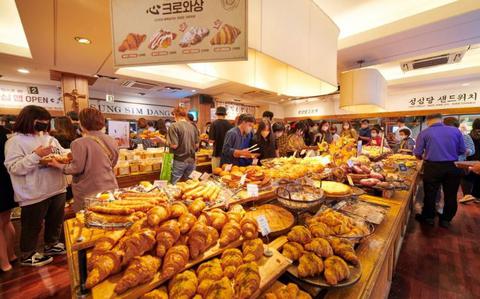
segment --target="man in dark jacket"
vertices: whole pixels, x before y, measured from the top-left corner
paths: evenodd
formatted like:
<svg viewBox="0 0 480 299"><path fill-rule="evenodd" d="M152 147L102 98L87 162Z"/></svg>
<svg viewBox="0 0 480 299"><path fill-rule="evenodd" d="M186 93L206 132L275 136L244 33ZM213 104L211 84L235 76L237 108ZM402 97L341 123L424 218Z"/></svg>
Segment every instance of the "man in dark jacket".
<svg viewBox="0 0 480 299"><path fill-rule="evenodd" d="M212 157L212 170L216 168L221 166L220 163L222 151L226 133L234 126L229 121L225 119L227 113L225 107L219 106L216 110L216 115L217 119L211 124L209 132L209 142L213 143L214 149Z"/></svg>

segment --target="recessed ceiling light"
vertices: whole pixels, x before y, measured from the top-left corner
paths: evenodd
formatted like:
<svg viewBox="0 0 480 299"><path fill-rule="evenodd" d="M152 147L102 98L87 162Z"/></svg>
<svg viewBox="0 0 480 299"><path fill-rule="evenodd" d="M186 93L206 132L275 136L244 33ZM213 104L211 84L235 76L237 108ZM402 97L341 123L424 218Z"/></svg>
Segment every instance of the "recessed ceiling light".
<svg viewBox="0 0 480 299"><path fill-rule="evenodd" d="M74 38L78 43L83 44L91 44L91 42L88 38L80 37L78 37L78 36Z"/></svg>
<svg viewBox="0 0 480 299"><path fill-rule="evenodd" d="M23 74L27 74L31 72L29 70L24 68L21 68L17 70L19 72Z"/></svg>
<svg viewBox="0 0 480 299"><path fill-rule="evenodd" d="M461 86L468 86L471 84L469 83L465 83L461 84Z"/></svg>
<svg viewBox="0 0 480 299"><path fill-rule="evenodd" d="M191 91L195 93L197 91L195 89L191 90Z"/></svg>

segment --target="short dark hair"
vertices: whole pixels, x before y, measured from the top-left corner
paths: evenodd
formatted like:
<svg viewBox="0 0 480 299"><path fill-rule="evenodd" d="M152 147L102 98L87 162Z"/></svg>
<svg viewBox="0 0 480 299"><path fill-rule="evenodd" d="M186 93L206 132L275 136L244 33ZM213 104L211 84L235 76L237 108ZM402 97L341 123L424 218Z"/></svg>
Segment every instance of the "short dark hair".
<svg viewBox="0 0 480 299"><path fill-rule="evenodd" d="M28 105L23 108L17 118L12 131L24 134L31 134L35 133L34 124L35 120L50 121L51 117L50 113L44 108L39 106L33 105ZM50 124L47 130L50 131Z"/></svg>
<svg viewBox="0 0 480 299"><path fill-rule="evenodd" d="M192 113L188 113L188 115L187 115L189 120L191 121L195 121L193 120L195 119L193 114Z"/></svg>
<svg viewBox="0 0 480 299"><path fill-rule="evenodd" d="M362 118L361 123L365 123L369 124L370 123L368 119L363 119Z"/></svg>
<svg viewBox="0 0 480 299"><path fill-rule="evenodd" d="M278 132L282 131L282 133L285 129L285 127L283 123L277 122L273 124L272 129L273 132Z"/></svg>
<svg viewBox="0 0 480 299"><path fill-rule="evenodd" d="M255 120L255 117L253 115L249 114L241 114L238 119L238 124L240 124L244 122L253 122L254 124Z"/></svg>
<svg viewBox="0 0 480 299"><path fill-rule="evenodd" d="M70 112L67 112L66 116L67 116L73 121L79 121L79 117L77 112L73 111L68 111Z"/></svg>
<svg viewBox="0 0 480 299"><path fill-rule="evenodd" d="M81 126L87 130L92 131L98 131L105 127L105 118L102 113L98 110L94 108L85 108L79 113L79 118Z"/></svg>
<svg viewBox="0 0 480 299"><path fill-rule="evenodd" d="M405 122L405 118L398 118L397 121L397 123L401 123L405 124L406 120Z"/></svg>
<svg viewBox="0 0 480 299"><path fill-rule="evenodd" d="M458 119L455 117L446 117L443 121L444 124L448 126L452 126L458 128L460 124Z"/></svg>
<svg viewBox="0 0 480 299"><path fill-rule="evenodd" d="M377 127L373 127L370 131L370 132L377 131L375 132L380 133L380 131Z"/></svg>
<svg viewBox="0 0 480 299"><path fill-rule="evenodd" d="M273 112L269 111L264 111L262 115L262 117L269 118L269 119L273 119L274 115Z"/></svg>
<svg viewBox="0 0 480 299"><path fill-rule="evenodd" d="M411 135L411 131L408 129L404 128L399 130L400 133L404 133L406 136L410 136Z"/></svg>
<svg viewBox="0 0 480 299"><path fill-rule="evenodd" d="M148 126L153 127L154 124L153 121L148 121L147 124Z"/></svg>
<svg viewBox="0 0 480 299"><path fill-rule="evenodd" d="M472 126L472 131L476 130L480 130L480 118L476 118L473 123Z"/></svg>
<svg viewBox="0 0 480 299"><path fill-rule="evenodd" d="M439 119L443 118L442 117L442 114L438 113L434 113L436 114L431 114L426 116L426 120Z"/></svg>

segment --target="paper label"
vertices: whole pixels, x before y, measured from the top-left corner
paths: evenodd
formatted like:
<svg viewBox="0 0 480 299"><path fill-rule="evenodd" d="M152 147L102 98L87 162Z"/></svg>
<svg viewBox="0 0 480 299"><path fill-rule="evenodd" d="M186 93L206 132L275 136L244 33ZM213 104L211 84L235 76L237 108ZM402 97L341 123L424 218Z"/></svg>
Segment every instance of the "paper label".
<svg viewBox="0 0 480 299"><path fill-rule="evenodd" d="M347 162L348 167L350 167L350 168L354 166L354 162L353 161L349 159Z"/></svg>
<svg viewBox="0 0 480 299"><path fill-rule="evenodd" d="M408 169L404 163L399 163L398 166L399 170L403 172L407 171Z"/></svg>
<svg viewBox="0 0 480 299"><path fill-rule="evenodd" d="M373 166L373 170L376 172L380 172L382 171L382 167L380 165L376 164L374 165Z"/></svg>
<svg viewBox="0 0 480 299"><path fill-rule="evenodd" d="M245 173L244 175L242 175L240 180L240 184L242 187L245 183L246 177L247 176Z"/></svg>
<svg viewBox="0 0 480 299"><path fill-rule="evenodd" d="M225 167L225 171L230 172L232 168L233 164L227 164Z"/></svg>
<svg viewBox="0 0 480 299"><path fill-rule="evenodd" d="M304 155L306 151L306 149L303 149L300 153L300 155Z"/></svg>
<svg viewBox="0 0 480 299"><path fill-rule="evenodd" d="M313 179L309 177L305 177L305 184L310 186L315 187L315 183Z"/></svg>
<svg viewBox="0 0 480 299"><path fill-rule="evenodd" d="M258 197L259 193L258 185L254 184L247 184L247 191L248 197Z"/></svg>
<svg viewBox="0 0 480 299"><path fill-rule="evenodd" d="M155 180L153 184L155 186L159 188L166 187L168 183L168 181L166 180Z"/></svg>
<svg viewBox="0 0 480 299"><path fill-rule="evenodd" d="M260 229L262 236L267 236L271 231L268 221L265 216L266 215L260 215L256 217L256 220Z"/></svg>
<svg viewBox="0 0 480 299"><path fill-rule="evenodd" d="M293 155L291 156L296 157L297 151L294 151Z"/></svg>
<svg viewBox="0 0 480 299"><path fill-rule="evenodd" d="M252 161L252 165L257 165L258 163L258 159L256 158L255 157Z"/></svg>
<svg viewBox="0 0 480 299"><path fill-rule="evenodd" d="M357 144L357 156L360 156L362 152L362 142L360 139Z"/></svg>
<svg viewBox="0 0 480 299"><path fill-rule="evenodd" d="M210 174L205 172L200 176L200 180L203 181L208 180L210 178Z"/></svg>
<svg viewBox="0 0 480 299"><path fill-rule="evenodd" d="M306 155L307 157L311 157L315 156L315 154L314 150L309 150Z"/></svg>
<svg viewBox="0 0 480 299"><path fill-rule="evenodd" d="M196 180L198 180L202 175L202 173L194 170L190 175L189 178Z"/></svg>

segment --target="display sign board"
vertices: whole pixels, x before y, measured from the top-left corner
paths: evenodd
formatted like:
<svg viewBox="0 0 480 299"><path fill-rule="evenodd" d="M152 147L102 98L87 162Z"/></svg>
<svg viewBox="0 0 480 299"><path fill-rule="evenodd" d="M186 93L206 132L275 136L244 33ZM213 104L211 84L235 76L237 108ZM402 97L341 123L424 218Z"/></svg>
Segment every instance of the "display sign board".
<svg viewBox="0 0 480 299"><path fill-rule="evenodd" d="M110 114L116 114L138 116L146 116L167 117L171 117L174 107L167 106L151 105L122 102L117 101L115 102L109 102L91 99L89 101L90 108L91 107L98 109L103 113Z"/></svg>
<svg viewBox="0 0 480 299"><path fill-rule="evenodd" d="M25 86L13 84L2 84L0 86L0 108L14 108L21 109L28 105L37 105L49 110L63 111L64 108L62 99L59 91L52 87L32 86Z"/></svg>
<svg viewBox="0 0 480 299"><path fill-rule="evenodd" d="M151 64L167 64L214 61L247 60L247 0L111 0L111 7L114 61L116 66L127 66Z"/></svg>
<svg viewBox="0 0 480 299"><path fill-rule="evenodd" d="M129 148L130 136L129 132L130 128L130 125L128 121L119 121L109 120L108 123L108 135L115 139L117 143L119 148Z"/></svg>

